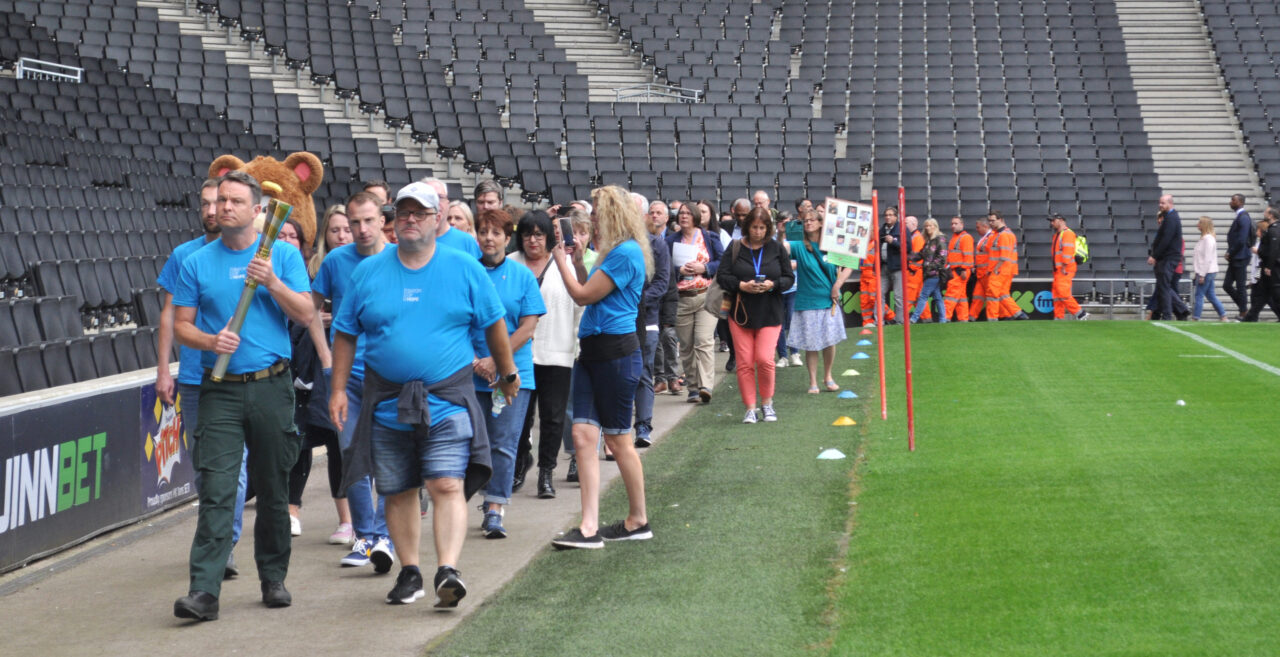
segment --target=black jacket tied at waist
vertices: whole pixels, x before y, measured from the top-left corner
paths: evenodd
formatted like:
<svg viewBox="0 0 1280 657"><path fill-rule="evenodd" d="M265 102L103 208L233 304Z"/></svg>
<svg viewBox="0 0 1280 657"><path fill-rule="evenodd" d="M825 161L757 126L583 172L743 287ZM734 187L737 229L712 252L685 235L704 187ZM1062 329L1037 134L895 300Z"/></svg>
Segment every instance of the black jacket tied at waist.
<svg viewBox="0 0 1280 657"><path fill-rule="evenodd" d="M470 457L464 480L464 495L468 499L485 486L492 475L489 444L483 412L475 396L472 367L464 367L449 377L432 385L416 380L402 384L389 381L366 365L361 410L356 423L351 443L343 453L343 474L340 490L346 492L352 484L373 473L371 435L376 407L382 402L393 397L397 397L397 422L412 425L414 438L419 441L429 434L431 421L427 395L432 394L445 401L466 408L472 427Z"/></svg>

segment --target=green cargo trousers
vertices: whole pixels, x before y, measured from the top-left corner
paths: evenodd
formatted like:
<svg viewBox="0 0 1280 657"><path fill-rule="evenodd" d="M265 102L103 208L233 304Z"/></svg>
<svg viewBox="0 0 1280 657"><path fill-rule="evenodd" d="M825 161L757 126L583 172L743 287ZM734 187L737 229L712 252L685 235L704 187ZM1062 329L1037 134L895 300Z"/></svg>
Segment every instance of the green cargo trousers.
<svg viewBox="0 0 1280 657"><path fill-rule="evenodd" d="M206 374L201 385L194 457L202 482L199 492L198 522L189 557L190 590L219 595L226 561L232 548L232 525L239 471L246 444L248 449L248 479L257 496L254 530L255 558L260 581L285 581L292 548L288 507L288 477L299 453L300 439L294 423L294 397L289 370L278 375L254 382L212 382Z"/></svg>

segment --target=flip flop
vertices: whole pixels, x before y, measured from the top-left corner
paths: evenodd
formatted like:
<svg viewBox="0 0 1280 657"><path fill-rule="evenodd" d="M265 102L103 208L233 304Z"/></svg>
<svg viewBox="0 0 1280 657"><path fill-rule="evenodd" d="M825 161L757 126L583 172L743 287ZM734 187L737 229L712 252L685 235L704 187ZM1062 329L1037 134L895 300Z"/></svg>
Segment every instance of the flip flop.
<svg viewBox="0 0 1280 657"><path fill-rule="evenodd" d="M819 394L820 392L819 388L816 386L811 386L807 391L808 394Z"/></svg>
<svg viewBox="0 0 1280 657"><path fill-rule="evenodd" d="M826 382L826 389L831 392L834 392L840 390L840 386L833 380L828 379Z"/></svg>

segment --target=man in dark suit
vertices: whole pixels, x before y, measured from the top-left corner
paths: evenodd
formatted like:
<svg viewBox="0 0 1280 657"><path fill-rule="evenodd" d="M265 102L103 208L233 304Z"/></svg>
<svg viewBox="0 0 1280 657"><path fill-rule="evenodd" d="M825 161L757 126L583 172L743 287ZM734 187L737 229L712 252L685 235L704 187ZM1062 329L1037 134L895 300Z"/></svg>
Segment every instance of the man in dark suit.
<svg viewBox="0 0 1280 657"><path fill-rule="evenodd" d="M1176 287L1177 270L1182 258L1182 228L1180 218L1175 208L1172 195L1165 194L1159 198L1160 223L1149 252L1148 264L1154 266L1156 283L1155 294L1157 300L1153 319L1170 319L1176 316L1180 321L1189 315L1189 310L1178 295Z"/></svg>
<svg viewBox="0 0 1280 657"><path fill-rule="evenodd" d="M1236 194L1231 197L1229 205L1235 214L1235 218L1228 232L1227 239L1227 269L1222 288L1238 307L1241 319L1247 314L1248 304L1246 289L1246 282L1251 253L1250 248L1255 240L1255 229L1251 217L1244 209L1245 197L1241 194Z"/></svg>

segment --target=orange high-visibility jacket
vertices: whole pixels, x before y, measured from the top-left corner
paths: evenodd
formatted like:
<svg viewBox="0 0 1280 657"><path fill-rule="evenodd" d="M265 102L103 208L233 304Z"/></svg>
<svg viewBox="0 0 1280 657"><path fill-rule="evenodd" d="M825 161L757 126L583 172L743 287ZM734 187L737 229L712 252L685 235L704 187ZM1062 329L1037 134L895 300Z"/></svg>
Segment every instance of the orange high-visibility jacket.
<svg viewBox="0 0 1280 657"><path fill-rule="evenodd" d="M1071 229L1067 228L1055 234L1052 249L1055 274L1070 275L1076 271L1075 253L1077 237Z"/></svg>
<svg viewBox="0 0 1280 657"><path fill-rule="evenodd" d="M860 268L864 270L869 270L874 272L876 260L878 256L878 243L873 242L868 245L866 256L860 261Z"/></svg>
<svg viewBox="0 0 1280 657"><path fill-rule="evenodd" d="M975 270L978 275L984 278L990 274L991 267L990 254L993 241L993 232L989 231L977 240L975 251Z"/></svg>
<svg viewBox="0 0 1280 657"><path fill-rule="evenodd" d="M960 275L965 276L973 269L975 256L973 238L965 231L953 235L949 243L947 259L947 265L949 270L962 270Z"/></svg>
<svg viewBox="0 0 1280 657"><path fill-rule="evenodd" d="M908 257L921 251L925 244L925 240L919 229L912 232L909 244L909 248ZM922 274L922 263L918 262L912 263L908 259L908 273L913 276Z"/></svg>
<svg viewBox="0 0 1280 657"><path fill-rule="evenodd" d="M991 248L991 275L1011 278L1017 275L1018 271L1016 241L1016 237L1007 227L995 232L994 243Z"/></svg>

